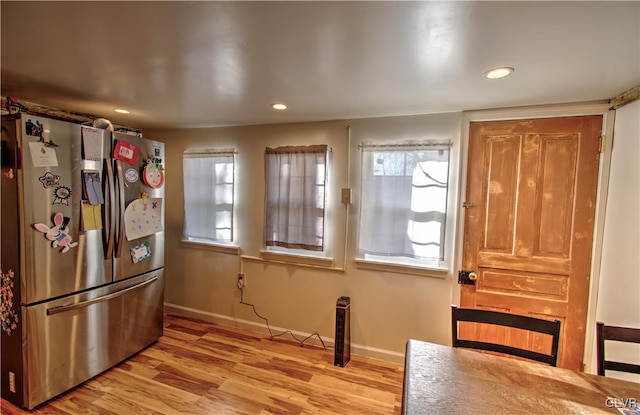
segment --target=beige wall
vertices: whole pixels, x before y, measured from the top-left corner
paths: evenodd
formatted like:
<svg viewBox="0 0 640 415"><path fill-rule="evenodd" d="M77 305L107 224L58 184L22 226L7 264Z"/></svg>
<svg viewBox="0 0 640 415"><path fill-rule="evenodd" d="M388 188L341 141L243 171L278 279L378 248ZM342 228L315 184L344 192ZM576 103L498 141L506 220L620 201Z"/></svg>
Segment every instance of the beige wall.
<svg viewBox="0 0 640 415"><path fill-rule="evenodd" d="M330 344L335 334L335 302L340 295L351 296L352 353L401 361L407 339L414 338L445 344L450 343L449 317L452 298L453 270L447 277L401 274L357 268L353 261L357 239L360 153L357 146L364 141L390 141L434 139L455 141L452 152L453 170L450 203L456 204L458 176L460 113L309 123L204 129L162 130L145 131L146 137L166 142L166 264L167 282L165 296L168 309L218 322L264 330L263 323L249 307L239 304L240 294L235 285L237 273L241 270L246 274L245 302L253 303L260 314L267 318L274 332L286 329L305 334L317 332ZM263 246L264 148L286 145L304 145L327 144L332 148L328 190L328 250L336 268L344 268L345 226L348 221L346 272L279 264L245 258L259 256ZM187 247L181 243L183 217L182 154L185 149L228 147L237 149L236 181L235 238L243 256ZM339 202L340 189L347 186L349 128L350 127L351 181L354 197L347 222L346 207ZM455 217L448 224L448 235L455 235ZM452 237L446 249L450 254L454 243Z"/></svg>
<svg viewBox="0 0 640 415"><path fill-rule="evenodd" d="M444 344L450 343L450 304L456 302L459 292L453 265L446 278L366 270L356 267L353 261L356 251L360 154L357 146L364 141L383 141L433 138L454 140L450 203L459 206L460 164L464 155L459 154L466 130L460 126L461 113L309 123L224 128L145 131L145 136L167 143L166 214L166 259L167 281L165 300L169 310L230 325L265 331L264 322L254 315L250 307L239 304L240 296L235 286L237 272L242 269L247 279L244 301L255 304L260 314L268 318L274 332L289 329L304 335L317 332L330 344L334 336L335 301L341 295L351 296L353 353L402 362L405 340L413 338ZM266 146L326 144L333 148L328 189L329 254L334 257L334 268L344 268L346 209L339 201L340 188L347 187L348 153L348 127L351 127L351 186L354 190L354 200L349 213L346 271L324 270L252 260L245 257L259 257L262 247L263 200L264 194L263 153ZM638 240L638 193L640 172L637 166L639 102L618 110L616 117L616 143L613 150L609 190L605 200L601 190L599 205L605 206L603 249L595 248L594 256L600 278L590 297L595 314L587 323L594 326L596 317L613 324L640 325L637 296L639 279ZM235 230L236 240L243 256L184 247L181 242L183 214L182 171L182 153L186 148L234 147L237 151ZM595 108L588 107L545 108L541 115L535 109L474 115L490 119L591 114ZM591 371L595 370L593 347L585 356ZM455 218L450 218L448 234L460 236L459 229L454 229ZM587 344L594 344L593 330L588 330ZM447 252L452 252L455 238L450 237ZM609 175L607 164L601 174L602 178Z"/></svg>
<svg viewBox="0 0 640 415"><path fill-rule="evenodd" d="M640 167L637 160L640 156L640 100L616 110L615 122L615 139L613 144L609 186L607 198L599 287L597 298L596 320L602 321L606 324L636 327L640 328ZM639 363L640 359L640 345L632 345L613 342L607 342L607 354L609 359ZM640 375L629 374L618 372L607 372L607 376L616 377L640 382ZM596 370L594 353L592 371Z"/></svg>

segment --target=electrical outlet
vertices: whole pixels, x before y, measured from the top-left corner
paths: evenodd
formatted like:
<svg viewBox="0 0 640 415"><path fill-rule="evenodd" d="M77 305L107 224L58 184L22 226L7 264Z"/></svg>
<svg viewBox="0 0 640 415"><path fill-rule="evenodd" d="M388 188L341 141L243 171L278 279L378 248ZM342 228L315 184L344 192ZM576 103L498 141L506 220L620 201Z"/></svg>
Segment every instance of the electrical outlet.
<svg viewBox="0 0 640 415"><path fill-rule="evenodd" d="M238 273L237 278L237 287L241 289L245 287L246 283L245 277L244 273Z"/></svg>
<svg viewBox="0 0 640 415"><path fill-rule="evenodd" d="M344 188L342 189L341 190L341 203L348 205L352 203L352 189L350 188Z"/></svg>
<svg viewBox="0 0 640 415"><path fill-rule="evenodd" d="M14 393L16 392L15 375L13 372L9 372L9 386L10 392Z"/></svg>

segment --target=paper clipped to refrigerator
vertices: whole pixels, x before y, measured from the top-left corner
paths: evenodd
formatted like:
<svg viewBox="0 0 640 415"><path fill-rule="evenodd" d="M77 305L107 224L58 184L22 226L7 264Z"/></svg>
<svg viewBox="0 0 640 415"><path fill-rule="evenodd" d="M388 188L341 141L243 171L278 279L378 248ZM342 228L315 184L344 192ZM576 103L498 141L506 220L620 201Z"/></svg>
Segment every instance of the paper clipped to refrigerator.
<svg viewBox="0 0 640 415"><path fill-rule="evenodd" d="M124 217L125 225L125 234L128 241L134 240L140 238L154 234L163 230L162 223L162 198L146 198L144 199L135 199L126 208Z"/></svg>

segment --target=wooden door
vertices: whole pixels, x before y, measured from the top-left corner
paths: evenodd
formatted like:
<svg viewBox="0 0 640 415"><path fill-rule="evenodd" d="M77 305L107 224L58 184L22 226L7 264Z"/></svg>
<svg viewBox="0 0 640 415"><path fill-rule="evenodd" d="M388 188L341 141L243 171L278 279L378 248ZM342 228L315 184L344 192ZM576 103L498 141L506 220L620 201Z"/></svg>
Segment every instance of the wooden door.
<svg viewBox="0 0 640 415"><path fill-rule="evenodd" d="M477 272L476 285L462 285L460 306L503 311L535 317L562 320L562 328L558 366L582 371L586 317L587 311L599 157L599 146L602 124L602 116L560 118L470 123L463 257L463 269ZM530 336L518 330L491 330L476 325L472 336L548 352L549 340L538 336Z"/></svg>

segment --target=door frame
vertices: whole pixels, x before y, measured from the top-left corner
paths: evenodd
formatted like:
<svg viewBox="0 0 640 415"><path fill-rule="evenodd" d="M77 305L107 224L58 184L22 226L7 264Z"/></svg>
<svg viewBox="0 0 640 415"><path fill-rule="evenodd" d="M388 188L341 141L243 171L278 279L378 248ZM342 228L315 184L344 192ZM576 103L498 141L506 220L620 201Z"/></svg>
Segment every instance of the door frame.
<svg viewBox="0 0 640 415"><path fill-rule="evenodd" d="M602 246L604 231L604 221L608 191L613 141L613 129L615 114L615 110L610 109L609 100L566 104L531 106L471 111L463 111L461 120L459 178L458 195L459 204L457 213L455 253L453 275L457 275L457 270L462 269L462 259L464 235L464 210L462 206L466 191L469 138L470 122L499 121L521 119L547 118L594 115L602 115L603 119L602 131L605 138L603 150L601 154L598 176L591 267L591 275L588 300L583 361L585 365L585 371L589 373L596 373L593 366L595 343L595 333L596 311L602 256ZM453 277L451 304L460 304L460 286Z"/></svg>

